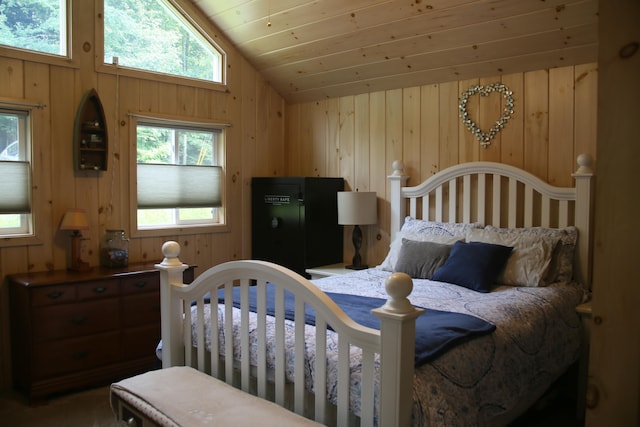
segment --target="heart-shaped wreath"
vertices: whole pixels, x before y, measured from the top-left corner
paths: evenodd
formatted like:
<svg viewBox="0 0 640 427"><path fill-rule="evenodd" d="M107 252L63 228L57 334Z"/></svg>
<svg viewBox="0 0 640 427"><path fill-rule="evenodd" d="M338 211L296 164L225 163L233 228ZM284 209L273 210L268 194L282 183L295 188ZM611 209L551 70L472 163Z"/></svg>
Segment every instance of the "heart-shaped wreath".
<svg viewBox="0 0 640 427"><path fill-rule="evenodd" d="M482 147L486 148L494 137L507 123L514 111L514 107L513 92L506 86L500 83L493 83L486 86L474 85L462 93L459 102L460 117L465 125L476 137L479 141ZM470 97L477 94L481 96L488 96L494 92L499 92L505 100L505 105L502 111L502 115L494 124L488 132L482 131L473 120L470 119L467 110L467 104Z"/></svg>

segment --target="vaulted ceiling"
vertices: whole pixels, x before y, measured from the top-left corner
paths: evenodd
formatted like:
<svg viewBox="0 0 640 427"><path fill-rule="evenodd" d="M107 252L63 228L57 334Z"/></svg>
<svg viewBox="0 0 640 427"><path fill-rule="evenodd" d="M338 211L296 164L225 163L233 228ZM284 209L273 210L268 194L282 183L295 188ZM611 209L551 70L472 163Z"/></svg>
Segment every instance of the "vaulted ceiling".
<svg viewBox="0 0 640 427"><path fill-rule="evenodd" d="M571 65L597 61L598 0L190 0L208 17L286 100L293 103L382 90Z"/></svg>

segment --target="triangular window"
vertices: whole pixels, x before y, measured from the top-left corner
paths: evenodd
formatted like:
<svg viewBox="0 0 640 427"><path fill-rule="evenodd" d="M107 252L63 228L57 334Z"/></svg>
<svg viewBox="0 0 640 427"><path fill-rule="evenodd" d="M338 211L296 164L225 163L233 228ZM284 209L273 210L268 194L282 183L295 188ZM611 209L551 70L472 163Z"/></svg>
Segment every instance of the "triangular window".
<svg viewBox="0 0 640 427"><path fill-rule="evenodd" d="M207 35L201 32L179 11L167 0L104 0L104 63L154 72L219 83L223 83L223 53Z"/></svg>

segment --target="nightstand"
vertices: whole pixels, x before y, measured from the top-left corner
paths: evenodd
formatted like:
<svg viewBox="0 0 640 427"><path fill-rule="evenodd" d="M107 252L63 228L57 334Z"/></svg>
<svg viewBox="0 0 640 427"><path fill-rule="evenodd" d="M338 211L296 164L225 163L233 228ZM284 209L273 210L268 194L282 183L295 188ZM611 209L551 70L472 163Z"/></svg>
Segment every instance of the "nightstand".
<svg viewBox="0 0 640 427"><path fill-rule="evenodd" d="M310 275L312 280L314 279L350 273L355 271L351 269L347 269L345 263L338 263L306 269L305 272Z"/></svg>
<svg viewBox="0 0 640 427"><path fill-rule="evenodd" d="M591 306L591 301L590 301L576 307L576 311L581 319L582 327L582 331L581 348L579 364L577 400L576 405L578 419L584 419L585 415L586 401L586 389L588 378L588 362L590 347L590 335L592 311Z"/></svg>

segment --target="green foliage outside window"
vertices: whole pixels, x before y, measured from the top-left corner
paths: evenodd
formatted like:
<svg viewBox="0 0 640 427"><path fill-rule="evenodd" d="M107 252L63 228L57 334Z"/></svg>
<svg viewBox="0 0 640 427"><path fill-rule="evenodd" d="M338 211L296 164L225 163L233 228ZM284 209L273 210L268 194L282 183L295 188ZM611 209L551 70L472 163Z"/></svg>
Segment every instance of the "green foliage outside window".
<svg viewBox="0 0 640 427"><path fill-rule="evenodd" d="M0 5L0 43L8 46L56 55L66 56L66 0L1 0Z"/></svg>

